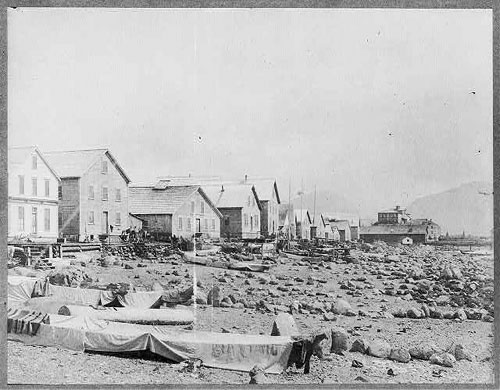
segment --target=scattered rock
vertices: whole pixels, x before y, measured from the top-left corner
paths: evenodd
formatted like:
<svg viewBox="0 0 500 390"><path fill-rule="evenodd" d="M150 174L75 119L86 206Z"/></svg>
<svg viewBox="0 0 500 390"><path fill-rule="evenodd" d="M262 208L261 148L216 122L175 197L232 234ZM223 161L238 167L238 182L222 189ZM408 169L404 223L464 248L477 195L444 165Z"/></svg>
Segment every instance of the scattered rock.
<svg viewBox="0 0 500 390"><path fill-rule="evenodd" d="M370 342L368 346L367 353L372 356L381 358L385 358L389 357L392 349L390 345L390 344L383 340L379 339L376 340L372 342Z"/></svg>
<svg viewBox="0 0 500 390"><path fill-rule="evenodd" d="M368 345L369 345L368 341L364 339L356 339L352 344L350 351L351 352L360 352L364 354L366 354L368 349Z"/></svg>
<svg viewBox="0 0 500 390"><path fill-rule="evenodd" d="M350 346L349 335L345 329L340 327L334 327L331 332L332 341L331 348L331 352L337 353L341 353L348 350Z"/></svg>
<svg viewBox="0 0 500 390"><path fill-rule="evenodd" d="M389 359L404 363L410 362L411 358L409 351L405 348L394 348L396 349L392 349L390 354Z"/></svg>
<svg viewBox="0 0 500 390"><path fill-rule="evenodd" d="M457 361L460 360L464 360L473 361L474 359L474 355L469 351L461 344L457 344L454 351L454 355Z"/></svg>
<svg viewBox="0 0 500 390"><path fill-rule="evenodd" d="M435 364L447 367L453 367L453 362L454 364L456 360L454 356L448 353L444 352L440 353L436 353L430 356L429 360L431 364Z"/></svg>
<svg viewBox="0 0 500 390"><path fill-rule="evenodd" d="M340 314L344 315L350 311L352 311L352 308L350 304L346 301L342 299L339 299L332 303L331 307L331 311L335 314Z"/></svg>
<svg viewBox="0 0 500 390"><path fill-rule="evenodd" d="M429 360L432 355L441 351L435 344L431 343L424 343L409 349L410 356L413 358L418 359L425 360Z"/></svg>

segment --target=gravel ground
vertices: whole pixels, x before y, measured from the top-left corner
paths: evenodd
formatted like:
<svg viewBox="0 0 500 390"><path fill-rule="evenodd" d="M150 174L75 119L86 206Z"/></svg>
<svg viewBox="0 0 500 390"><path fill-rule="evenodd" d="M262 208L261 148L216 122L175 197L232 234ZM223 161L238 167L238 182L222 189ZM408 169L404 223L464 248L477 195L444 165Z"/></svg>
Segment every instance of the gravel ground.
<svg viewBox="0 0 500 390"><path fill-rule="evenodd" d="M331 269L299 265L290 261L272 268L269 273L280 278L278 283L258 282L263 273L250 273L177 263L156 263L141 261L147 267L137 268L138 260L129 260L134 269L128 270L119 265L104 268L90 263L83 269L101 283L128 282L139 288L146 288L156 282L169 286L181 287L191 284L194 272L206 292L213 284L218 284L225 295L234 294L247 300L264 300L276 306L288 306L293 300L326 301L342 298L347 300L355 311L362 309L366 312L365 316L335 316L335 321L325 321L322 314L297 313L293 316L304 333L322 327L342 326L351 334L351 338L384 339L394 347L412 347L428 341L435 342L439 347L446 348L455 343L462 343L476 356L474 362L459 361L451 368L440 367L425 361L413 360L406 364L349 352L342 355L330 354L323 360L312 357L310 374L304 375L301 370L291 368L279 375L267 375L267 383L301 384L328 383L493 383L493 324L483 321L435 319L384 318L379 314L399 308L420 307L417 303L400 297L374 294L374 288L382 288L389 278L380 278L366 270L384 268L385 264L339 264L331 263ZM199 383L244 384L249 382L249 374L202 367L193 372L185 372L183 364L171 364L160 359L75 352L51 347L28 346L18 342L8 341L8 383L41 384L159 384L163 383L184 384ZM195 329L255 334L270 334L275 314L249 308L225 308L197 305ZM347 279L352 280L361 276L365 278L354 296L339 287ZM477 263L488 277L493 275L493 259L466 259ZM279 291L276 287L285 285L297 277L303 278L304 282L289 283L288 291ZM310 277L326 280L308 285L305 281ZM363 363L363 367L355 368L351 366L353 358ZM403 283L403 281L392 278L390 282ZM387 374L391 368L395 375ZM444 305L443 310L452 308Z"/></svg>

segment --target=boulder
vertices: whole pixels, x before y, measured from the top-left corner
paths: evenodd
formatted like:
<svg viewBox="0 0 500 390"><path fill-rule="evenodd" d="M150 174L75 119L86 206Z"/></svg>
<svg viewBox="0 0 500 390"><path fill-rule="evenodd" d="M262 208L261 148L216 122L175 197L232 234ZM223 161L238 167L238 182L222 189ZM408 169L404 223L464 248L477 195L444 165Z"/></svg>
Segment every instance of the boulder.
<svg viewBox="0 0 500 390"><path fill-rule="evenodd" d="M418 359L425 360L429 360L432 355L442 351L433 343L424 343L409 349L410 356L413 358Z"/></svg>
<svg viewBox="0 0 500 390"><path fill-rule="evenodd" d="M424 313L422 313L419 309L412 307L407 312L407 317L410 318L418 319L424 317Z"/></svg>
<svg viewBox="0 0 500 390"><path fill-rule="evenodd" d="M264 384L267 382L264 369L261 365L257 365L252 368L250 372L249 371L250 380L249 384Z"/></svg>
<svg viewBox="0 0 500 390"><path fill-rule="evenodd" d="M369 345L368 341L364 339L356 339L352 344L351 349L350 347L350 352L362 352L360 353L366 354L368 349L368 345Z"/></svg>
<svg viewBox="0 0 500 390"><path fill-rule="evenodd" d="M350 311L352 311L352 308L350 304L346 301L342 299L339 299L332 303L331 307L331 311L335 314L340 314L344 315Z"/></svg>
<svg viewBox="0 0 500 390"><path fill-rule="evenodd" d="M464 310L463 309L459 309L455 312L455 316L454 317L462 321L463 321L467 319L467 316Z"/></svg>
<svg viewBox="0 0 500 390"><path fill-rule="evenodd" d="M274 321L271 333L272 336L299 336L300 334L299 328L294 319L292 315L287 313L281 313L276 316Z"/></svg>
<svg viewBox="0 0 500 390"><path fill-rule="evenodd" d="M370 342L368 346L367 353L372 356L381 358L385 358L389 357L392 349L390 345L390 344L383 340L379 339L376 340L372 342Z"/></svg>
<svg viewBox="0 0 500 390"><path fill-rule="evenodd" d="M444 352L440 353L434 353L434 354L430 356L429 360L431 364L435 364L447 367L453 367L453 365L456 361L455 357L452 355L448 353Z"/></svg>
<svg viewBox="0 0 500 390"><path fill-rule="evenodd" d="M473 361L474 359L474 355L461 344L457 344L455 347L454 351L454 355L457 361L460 360L464 360Z"/></svg>
<svg viewBox="0 0 500 390"><path fill-rule="evenodd" d="M389 354L389 359L405 363L409 362L411 359L410 353L409 353L408 349L404 348L394 348L393 350L392 348L390 355Z"/></svg>
<svg viewBox="0 0 500 390"><path fill-rule="evenodd" d="M340 353L349 349L350 345L349 335L345 329L340 327L333 327L331 333L332 342L331 347L331 352Z"/></svg>

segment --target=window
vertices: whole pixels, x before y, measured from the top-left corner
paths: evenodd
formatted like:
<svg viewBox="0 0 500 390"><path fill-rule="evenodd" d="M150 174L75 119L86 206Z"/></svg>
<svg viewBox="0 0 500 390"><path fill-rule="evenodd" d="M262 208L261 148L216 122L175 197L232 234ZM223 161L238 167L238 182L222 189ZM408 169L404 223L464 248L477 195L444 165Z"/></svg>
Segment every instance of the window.
<svg viewBox="0 0 500 390"><path fill-rule="evenodd" d="M246 214L244 214L244 226L248 226L248 215Z"/></svg>
<svg viewBox="0 0 500 390"><path fill-rule="evenodd" d="M108 188L104 186L102 188L102 200L107 201L108 199Z"/></svg>
<svg viewBox="0 0 500 390"><path fill-rule="evenodd" d="M62 187L60 184L58 187L58 199L61 200L63 199L63 192Z"/></svg>
<svg viewBox="0 0 500 390"><path fill-rule="evenodd" d="M191 213L195 214L193 213L195 213L195 202L193 201L191 201Z"/></svg>
<svg viewBox="0 0 500 390"><path fill-rule="evenodd" d="M46 208L45 210L44 208L44 229L46 232L50 231L50 209Z"/></svg>
<svg viewBox="0 0 500 390"><path fill-rule="evenodd" d="M35 170L37 169L37 157L36 155L32 155L32 169Z"/></svg>
<svg viewBox="0 0 500 390"><path fill-rule="evenodd" d="M19 193L20 195L24 195L24 176L20 175L18 176L19 180Z"/></svg>
<svg viewBox="0 0 500 390"><path fill-rule="evenodd" d="M116 201L119 202L121 201L121 189L116 189Z"/></svg>
<svg viewBox="0 0 500 390"><path fill-rule="evenodd" d="M18 206L18 228L20 232L23 232L25 228L24 208L25 207L20 206L19 208Z"/></svg>
<svg viewBox="0 0 500 390"><path fill-rule="evenodd" d="M108 167L107 160L102 160L101 171L103 174L107 174L108 172Z"/></svg>
<svg viewBox="0 0 500 390"><path fill-rule="evenodd" d="M179 217L178 220L178 229L181 230L182 230L182 217Z"/></svg>
<svg viewBox="0 0 500 390"><path fill-rule="evenodd" d="M207 231L208 229L208 219L204 219L204 230Z"/></svg>
<svg viewBox="0 0 500 390"><path fill-rule="evenodd" d="M205 211L205 205L204 201L201 201L200 206L200 208L202 215Z"/></svg>
<svg viewBox="0 0 500 390"><path fill-rule="evenodd" d="M255 199L256 198L252 197L252 206L255 206Z"/></svg>
<svg viewBox="0 0 500 390"><path fill-rule="evenodd" d="M89 185L88 192L88 198L92 200L93 200L95 195L94 192L94 187L93 185Z"/></svg>
<svg viewBox="0 0 500 390"><path fill-rule="evenodd" d="M191 231L191 218L187 218L187 230L190 231Z"/></svg>
<svg viewBox="0 0 500 390"><path fill-rule="evenodd" d="M229 217L225 217L225 221L224 221L226 226L229 226L230 222L230 218Z"/></svg>
<svg viewBox="0 0 500 390"><path fill-rule="evenodd" d="M121 225L121 214L118 210L116 213L115 224L116 225Z"/></svg>
<svg viewBox="0 0 500 390"><path fill-rule="evenodd" d="M50 196L50 181L49 179L45 179L44 184L45 182L44 188L45 186L45 196L48 197Z"/></svg>
<svg viewBox="0 0 500 390"><path fill-rule="evenodd" d="M36 207L32 207L32 233L36 234L37 233L38 225L38 212L37 214L38 209Z"/></svg>
<svg viewBox="0 0 500 390"><path fill-rule="evenodd" d="M251 202L251 200L250 196L248 196L247 205L250 206Z"/></svg>
<svg viewBox="0 0 500 390"><path fill-rule="evenodd" d="M259 223L259 217L257 214L255 217L255 226L258 227Z"/></svg>
<svg viewBox="0 0 500 390"><path fill-rule="evenodd" d="M37 196L37 178L32 178L32 194L33 196Z"/></svg>
<svg viewBox="0 0 500 390"><path fill-rule="evenodd" d="M88 224L94 224L94 211L89 211L88 216Z"/></svg>
<svg viewBox="0 0 500 390"><path fill-rule="evenodd" d="M212 231L215 231L216 227L215 219L212 219L212 226L211 224L212 228Z"/></svg>

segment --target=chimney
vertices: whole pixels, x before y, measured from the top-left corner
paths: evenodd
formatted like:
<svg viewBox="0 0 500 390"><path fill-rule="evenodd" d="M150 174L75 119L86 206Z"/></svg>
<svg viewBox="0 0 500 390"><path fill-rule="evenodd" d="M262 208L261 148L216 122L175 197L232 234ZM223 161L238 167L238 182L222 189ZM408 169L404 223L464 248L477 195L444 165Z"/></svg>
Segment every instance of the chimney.
<svg viewBox="0 0 500 390"><path fill-rule="evenodd" d="M396 211L399 211L400 210L400 206L398 204L395 208Z"/></svg>
<svg viewBox="0 0 500 390"><path fill-rule="evenodd" d="M221 192L224 192L224 187L222 184L221 188Z"/></svg>
<svg viewBox="0 0 500 390"><path fill-rule="evenodd" d="M247 182L247 176L245 173L244 183L246 184Z"/></svg>

